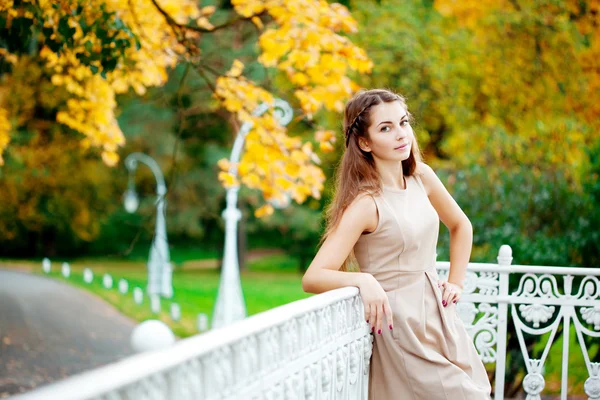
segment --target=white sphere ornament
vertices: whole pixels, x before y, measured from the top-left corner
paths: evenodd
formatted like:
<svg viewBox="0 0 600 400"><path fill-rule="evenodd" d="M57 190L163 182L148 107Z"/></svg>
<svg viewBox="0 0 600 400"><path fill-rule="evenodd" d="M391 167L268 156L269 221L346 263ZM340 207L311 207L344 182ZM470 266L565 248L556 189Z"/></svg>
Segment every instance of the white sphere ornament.
<svg viewBox="0 0 600 400"><path fill-rule="evenodd" d="M66 262L62 264L62 269L61 267L62 273L62 274L65 278L69 278L70 274L70 265Z"/></svg>
<svg viewBox="0 0 600 400"><path fill-rule="evenodd" d="M118 287L121 294L126 294L128 291L129 287L128 282L124 279L120 279Z"/></svg>
<svg viewBox="0 0 600 400"><path fill-rule="evenodd" d="M133 289L133 295L135 303L139 305L140 304L142 304L144 295L143 296L143 291L141 288L137 287Z"/></svg>
<svg viewBox="0 0 600 400"><path fill-rule="evenodd" d="M42 261L42 268L43 272L47 274L50 273L51 269L51 262L48 258L44 258Z"/></svg>
<svg viewBox="0 0 600 400"><path fill-rule="evenodd" d="M199 313L197 317L197 325L198 331L202 332L207 330L208 328L208 318L207 314L203 313Z"/></svg>
<svg viewBox="0 0 600 400"><path fill-rule="evenodd" d="M172 317L173 321L179 321L181 318L181 310L179 304L175 303L172 303L170 309L171 319Z"/></svg>
<svg viewBox="0 0 600 400"><path fill-rule="evenodd" d="M111 275L107 274L106 273L103 277L103 286L107 289L111 289L113 285L113 280Z"/></svg>
<svg viewBox="0 0 600 400"><path fill-rule="evenodd" d="M157 314L160 312L161 306L160 301L160 297L157 295L152 295L151 297L150 295L151 305L151 311L156 314Z"/></svg>
<svg viewBox="0 0 600 400"><path fill-rule="evenodd" d="M134 350L139 353L161 349L169 347L175 343L175 337L173 333L167 325L161 321L157 320L147 320L135 327L131 335L131 345Z"/></svg>
<svg viewBox="0 0 600 400"><path fill-rule="evenodd" d="M93 280L93 273L90 268L85 268L83 272L83 276L84 282L90 284Z"/></svg>

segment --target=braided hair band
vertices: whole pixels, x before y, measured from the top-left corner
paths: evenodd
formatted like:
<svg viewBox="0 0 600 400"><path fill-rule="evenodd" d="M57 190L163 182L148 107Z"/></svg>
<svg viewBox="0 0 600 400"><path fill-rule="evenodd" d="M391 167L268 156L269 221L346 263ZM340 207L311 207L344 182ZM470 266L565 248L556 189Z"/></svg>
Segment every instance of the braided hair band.
<svg viewBox="0 0 600 400"><path fill-rule="evenodd" d="M346 128L345 137L345 144L346 148L347 148L349 144L349 140L351 132L354 127L354 126L358 119L366 109L373 105L372 104L368 104L362 108L352 121L350 125Z"/></svg>

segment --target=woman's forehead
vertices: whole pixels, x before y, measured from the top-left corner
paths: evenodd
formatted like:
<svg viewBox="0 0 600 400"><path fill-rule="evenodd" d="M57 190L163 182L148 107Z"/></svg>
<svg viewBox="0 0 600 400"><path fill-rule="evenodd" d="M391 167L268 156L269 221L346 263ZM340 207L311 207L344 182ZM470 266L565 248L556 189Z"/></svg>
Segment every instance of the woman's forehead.
<svg viewBox="0 0 600 400"><path fill-rule="evenodd" d="M383 102L371 108L371 122L375 124L388 120L392 121L400 121L407 113L405 108L403 104L399 101L395 101L391 102Z"/></svg>

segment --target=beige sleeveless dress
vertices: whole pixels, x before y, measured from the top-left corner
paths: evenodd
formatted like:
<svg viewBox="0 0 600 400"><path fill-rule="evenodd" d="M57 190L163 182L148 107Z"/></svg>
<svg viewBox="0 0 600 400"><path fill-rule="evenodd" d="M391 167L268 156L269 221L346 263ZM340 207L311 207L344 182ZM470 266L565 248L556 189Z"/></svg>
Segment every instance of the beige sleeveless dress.
<svg viewBox="0 0 600 400"><path fill-rule="evenodd" d="M388 328L385 319L381 335L375 333L369 383L369 400L472 400L489 399L491 388L485 369L456 311L455 304L442 307L442 291L437 284L439 278L435 268L439 223L439 218L428 197L419 176L406 177L406 190L384 187L381 195L373 196L379 213L379 222L375 231L361 236L354 248L355 255L362 271L373 275L386 291L393 314L393 331Z"/></svg>

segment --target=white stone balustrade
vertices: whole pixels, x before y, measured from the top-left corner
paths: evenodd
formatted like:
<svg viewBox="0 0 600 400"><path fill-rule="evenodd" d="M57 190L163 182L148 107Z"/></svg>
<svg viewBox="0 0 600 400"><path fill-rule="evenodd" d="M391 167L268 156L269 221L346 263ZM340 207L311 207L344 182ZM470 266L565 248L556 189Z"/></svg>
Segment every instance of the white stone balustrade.
<svg viewBox="0 0 600 400"><path fill-rule="evenodd" d="M362 303L357 288L344 288L308 298L262 313L225 327L175 343L172 347L135 356L14 398L18 400L62 399L66 400L187 399L224 400L367 399L368 372L373 340L364 319ZM539 400L545 385L543 371L558 329L562 325L563 338L561 353L552 352L552 357L562 357L561 399L567 399L569 351L581 351L589 375L584 385L585 392L590 400L600 400L600 363L592 363L584 337L600 338L600 268L573 268L511 265L512 257L510 246L501 246L497 264L470 263L468 268L463 297L456 307L483 361L496 364L494 399L503 399L508 321L512 320L524 359L527 373L523 385L528 400ZM523 333L534 336L551 335L538 360L532 358ZM442 280L448 275L449 262L438 262L437 267ZM570 335L574 330L578 348L570 348Z"/></svg>
<svg viewBox="0 0 600 400"><path fill-rule="evenodd" d="M567 400L570 335L573 326L576 333L579 347L571 350L582 352L589 376L584 385L584 389L590 400L600 400L600 363L591 362L589 352L583 337L600 338L600 268L579 268L511 265L512 253L510 246L505 245L499 250L498 264L471 263L468 268L462 300L457 304L457 310L474 342L483 363L496 363L495 390L495 399L504 399L505 370L508 320L512 319L527 372L523 384L527 400L540 400L545 384L543 369L558 330L563 325L562 360L561 400ZM532 358L523 334L542 336L549 332L550 336L539 359ZM447 278L449 262L437 262L440 278Z"/></svg>
<svg viewBox="0 0 600 400"><path fill-rule="evenodd" d="M286 305L257 315L223 328L177 342L171 348L136 355L116 363L65 380L17 397L15 399L107 400L144 399L203 400L240 399L338 399L358 400L366 398L372 338L364 318L363 306L356 288L343 288Z"/></svg>

